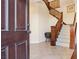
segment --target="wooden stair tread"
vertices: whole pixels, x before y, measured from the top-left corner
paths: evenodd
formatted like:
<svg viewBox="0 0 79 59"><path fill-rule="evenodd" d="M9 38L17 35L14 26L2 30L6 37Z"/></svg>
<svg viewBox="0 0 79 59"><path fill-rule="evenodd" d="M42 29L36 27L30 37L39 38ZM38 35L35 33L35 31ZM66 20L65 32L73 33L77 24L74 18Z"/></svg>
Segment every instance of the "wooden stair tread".
<svg viewBox="0 0 79 59"><path fill-rule="evenodd" d="M61 12L58 11L54 9L53 9L49 10L49 12L50 14L58 19L61 19L61 14L62 16Z"/></svg>
<svg viewBox="0 0 79 59"><path fill-rule="evenodd" d="M49 2L49 5L50 7L55 9L56 8L60 8L60 1L58 0L53 1Z"/></svg>

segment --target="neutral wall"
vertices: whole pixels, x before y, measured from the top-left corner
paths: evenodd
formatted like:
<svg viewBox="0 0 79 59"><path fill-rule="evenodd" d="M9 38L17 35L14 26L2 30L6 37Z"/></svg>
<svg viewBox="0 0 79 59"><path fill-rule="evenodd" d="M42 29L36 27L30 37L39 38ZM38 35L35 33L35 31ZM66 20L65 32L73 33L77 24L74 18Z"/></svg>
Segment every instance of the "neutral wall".
<svg viewBox="0 0 79 59"><path fill-rule="evenodd" d="M49 21L49 15L48 10L46 6L43 2L33 2L31 3L30 4L30 28L31 32L30 37L30 43L37 43L42 42L46 40L44 36L44 33L48 31L49 31L49 27L50 27L48 23Z"/></svg>
<svg viewBox="0 0 79 59"><path fill-rule="evenodd" d="M38 21L39 23L38 18L38 11L37 4L30 3L30 28L31 32L30 37L30 42L33 43L38 42L39 37L38 34L39 30L38 32Z"/></svg>
<svg viewBox="0 0 79 59"><path fill-rule="evenodd" d="M63 21L68 24L72 24L74 20L75 13L76 9L76 0L64 0L66 1L64 5L63 4L61 8L63 9ZM74 4L75 4L75 10L73 12L69 12L68 14L67 10L67 6L71 5ZM65 2L62 0L61 0L61 1ZM61 4L62 4L62 3L61 2Z"/></svg>
<svg viewBox="0 0 79 59"><path fill-rule="evenodd" d="M45 4L43 3L45 2L39 2L38 7L39 13L38 11L39 15L38 13L39 17L39 41L42 42L46 40L44 36L44 33L49 31L50 26L49 26L48 22L49 24L49 13L47 8Z"/></svg>

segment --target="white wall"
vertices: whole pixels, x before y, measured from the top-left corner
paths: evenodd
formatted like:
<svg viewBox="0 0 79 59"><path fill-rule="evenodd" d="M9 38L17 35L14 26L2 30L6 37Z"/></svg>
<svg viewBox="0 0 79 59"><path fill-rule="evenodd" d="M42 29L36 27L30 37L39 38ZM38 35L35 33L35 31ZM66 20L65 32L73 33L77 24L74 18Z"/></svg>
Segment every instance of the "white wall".
<svg viewBox="0 0 79 59"><path fill-rule="evenodd" d="M31 32L30 37L30 41L31 43L38 42L39 37L38 36L38 31L39 33L38 28L38 21L39 23L38 18L38 11L37 4L30 3L30 28Z"/></svg>
<svg viewBox="0 0 79 59"><path fill-rule="evenodd" d="M30 4L30 28L31 32L30 37L30 43L37 43L45 41L44 32L45 32L49 31L49 27L50 27L48 23L49 19L49 18L48 14L49 16L48 10L46 6L43 2L39 2L37 3L33 2L31 3Z"/></svg>
<svg viewBox="0 0 79 59"><path fill-rule="evenodd" d="M75 1L77 0L66 0L65 5L61 6L63 7L63 21L68 24L72 24L74 20L75 12L75 11L68 13L67 10L67 6L74 4L75 4L76 7L76 2ZM75 9L76 9L76 8L75 7Z"/></svg>
<svg viewBox="0 0 79 59"><path fill-rule="evenodd" d="M43 3L45 2L39 2L38 6L39 14L39 41L41 42L46 40L45 36L44 38L44 33L50 31L49 20L50 20L49 17L49 12L45 4Z"/></svg>

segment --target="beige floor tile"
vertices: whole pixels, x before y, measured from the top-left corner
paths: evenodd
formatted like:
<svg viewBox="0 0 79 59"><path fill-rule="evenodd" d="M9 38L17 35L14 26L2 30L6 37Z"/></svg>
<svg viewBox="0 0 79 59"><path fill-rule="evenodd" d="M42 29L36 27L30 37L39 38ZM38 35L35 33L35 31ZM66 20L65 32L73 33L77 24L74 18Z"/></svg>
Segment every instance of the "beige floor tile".
<svg viewBox="0 0 79 59"><path fill-rule="evenodd" d="M73 49L66 48L64 47L54 46L50 46L50 43L46 42L48 43L42 42L44 43L32 44L30 46L30 59L70 59L73 52Z"/></svg>

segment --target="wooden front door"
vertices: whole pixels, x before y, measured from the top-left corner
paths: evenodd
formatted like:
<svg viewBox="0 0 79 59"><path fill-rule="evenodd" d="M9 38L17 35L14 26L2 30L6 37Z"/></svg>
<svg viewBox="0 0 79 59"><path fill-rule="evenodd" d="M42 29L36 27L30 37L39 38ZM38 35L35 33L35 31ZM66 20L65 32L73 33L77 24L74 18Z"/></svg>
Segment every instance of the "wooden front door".
<svg viewBox="0 0 79 59"><path fill-rule="evenodd" d="M29 59L29 0L1 0L1 59Z"/></svg>

